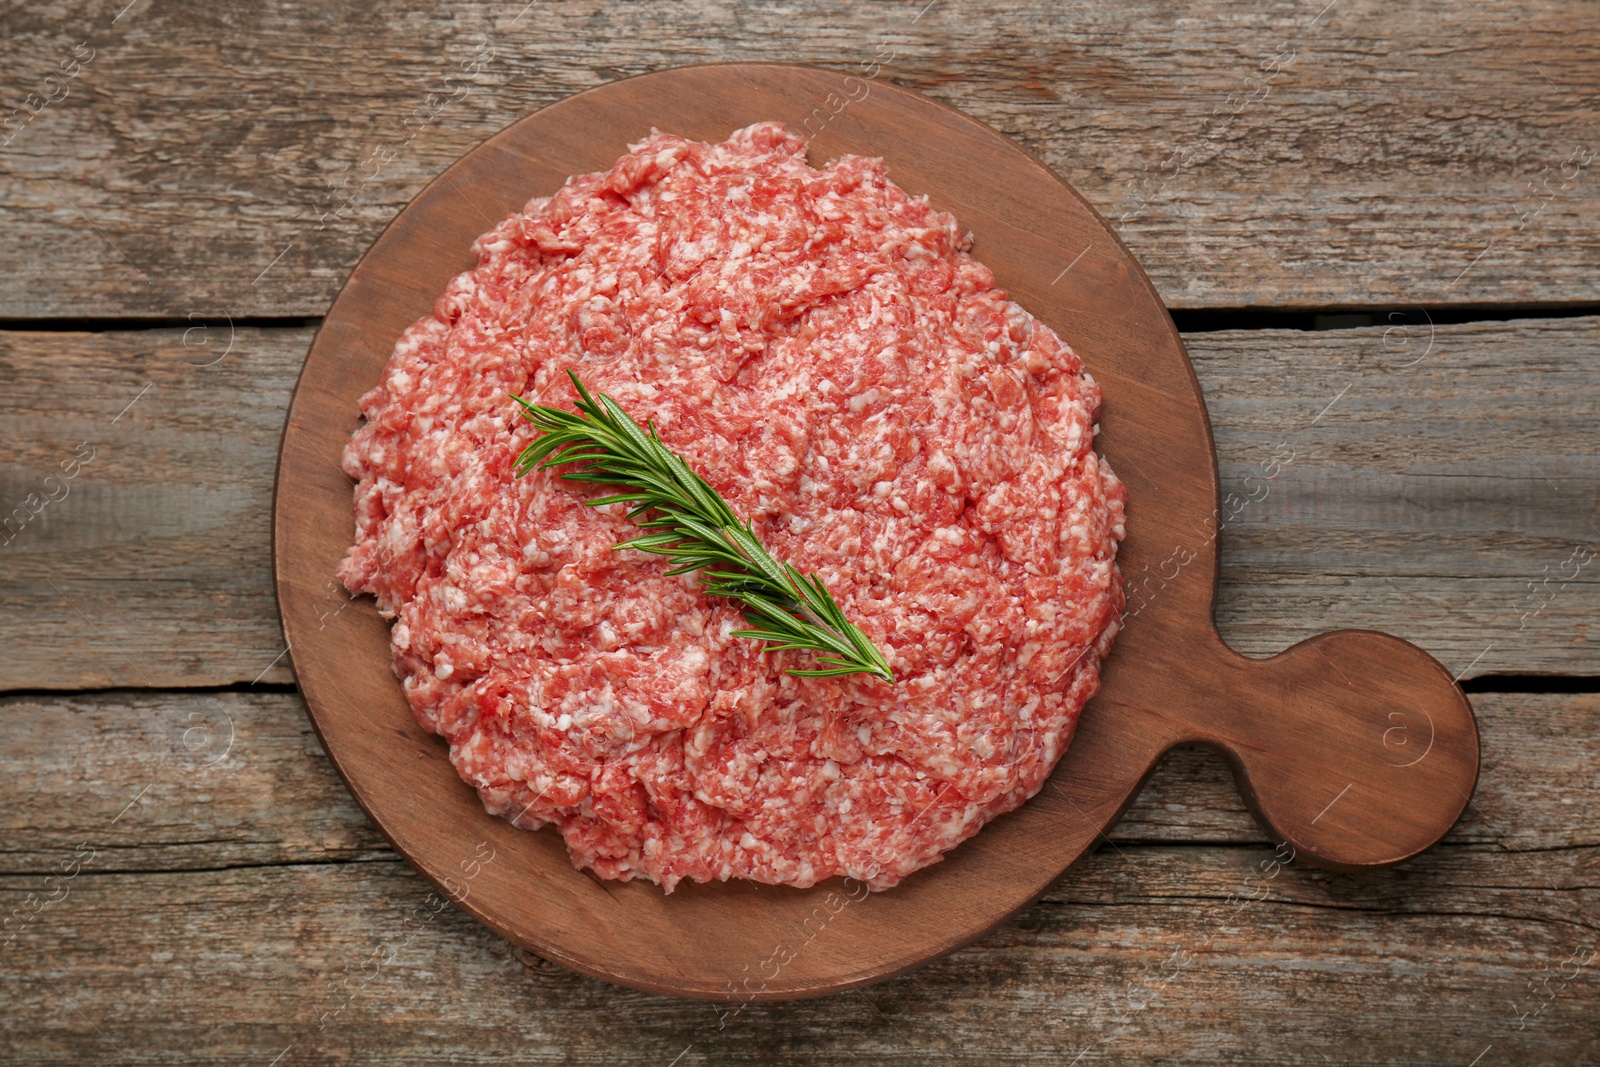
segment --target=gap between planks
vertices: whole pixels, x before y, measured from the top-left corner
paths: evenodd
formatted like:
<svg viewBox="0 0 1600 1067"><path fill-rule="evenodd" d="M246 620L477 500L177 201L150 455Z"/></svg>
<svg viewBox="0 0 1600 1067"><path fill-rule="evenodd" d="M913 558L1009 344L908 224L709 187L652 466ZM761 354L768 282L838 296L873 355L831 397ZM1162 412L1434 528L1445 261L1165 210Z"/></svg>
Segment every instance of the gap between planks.
<svg viewBox="0 0 1600 1067"><path fill-rule="evenodd" d="M1395 315L1408 316L1407 325L1463 325L1482 322L1576 318L1600 314L1600 301L1549 305L1495 304L1425 307L1390 305L1225 307L1200 309L1167 309L1181 334L1220 332L1227 330L1261 330L1280 329L1321 332L1387 325ZM201 315L186 318L165 316L42 317L38 318L0 317L0 332L39 333L100 333L118 331L185 329L205 324ZM322 316L225 316L233 328L273 329L318 328L323 322Z"/></svg>

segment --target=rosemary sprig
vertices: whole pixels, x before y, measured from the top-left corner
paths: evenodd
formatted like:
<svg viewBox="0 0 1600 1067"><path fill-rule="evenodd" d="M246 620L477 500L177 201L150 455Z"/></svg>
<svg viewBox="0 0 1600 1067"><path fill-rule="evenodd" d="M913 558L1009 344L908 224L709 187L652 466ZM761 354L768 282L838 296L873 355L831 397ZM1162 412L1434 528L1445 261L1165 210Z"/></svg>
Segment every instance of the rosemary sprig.
<svg viewBox="0 0 1600 1067"><path fill-rule="evenodd" d="M614 546L668 556L671 575L698 571L706 592L739 601L750 629L735 631L734 636L768 642L763 651L808 650L817 653L818 669L790 669L795 676L826 677L865 673L893 682L895 678L884 656L844 614L820 580L772 557L755 536L750 522L741 520L726 502L683 458L662 444L652 422L642 427L608 395L592 396L574 372L568 371L579 396L578 412L532 404L514 395L522 415L542 432L517 457L518 478L535 469L578 464L558 476L564 480L623 486L627 491L588 501L589 505L627 504L629 518L650 532Z"/></svg>

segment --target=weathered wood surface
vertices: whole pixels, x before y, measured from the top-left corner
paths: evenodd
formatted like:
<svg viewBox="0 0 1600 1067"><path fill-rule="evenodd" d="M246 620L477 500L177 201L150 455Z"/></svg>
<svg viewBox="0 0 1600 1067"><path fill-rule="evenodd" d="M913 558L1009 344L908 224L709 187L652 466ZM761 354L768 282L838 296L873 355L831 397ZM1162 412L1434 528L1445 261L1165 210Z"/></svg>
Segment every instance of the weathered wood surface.
<svg viewBox="0 0 1600 1067"><path fill-rule="evenodd" d="M989 122L1044 158L1119 228L1171 307L1594 303L1600 296L1600 131L1590 99L1600 48L1600 25L1578 0L1525 9L1506 0L1396 6L1361 0L1177 6L1155 0L1106 8L1034 3L719 4L662 3L384 4L337 10L300 2L260 5L114 3L71 14L13 6L0 18L9 47L0 143L0 261L21 268L0 273L0 317L318 315L346 274L398 207L465 150L533 109L618 77L679 64L733 60L814 63L915 87Z"/></svg>
<svg viewBox="0 0 1600 1067"><path fill-rule="evenodd" d="M1434 1064L1580 1063L1593 1048L1596 994L1593 933L1573 918L1595 904L1592 849L1529 862L1508 852L1443 848L1404 872L1360 884L1290 867L1265 880L1274 852L1266 846L1198 850L1163 846L1100 852L1021 918L956 956L881 986L806 1002L748 1006L730 1018L711 1006L621 991L522 954L449 906L433 916L427 885L398 862L124 875L79 874L67 897L22 930L0 983L9 1009L0 1019L0 1038L11 1062L170 1062L325 1063L711 1063L1068 1064L1164 1062ZM0 905L10 909L36 888L26 879L0 878Z"/></svg>
<svg viewBox="0 0 1600 1067"><path fill-rule="evenodd" d="M0 784L8 851L0 857L0 915L13 915L0 983L9 1011L0 1016L0 1044L11 1063L51 1060L153 1062L172 1056L287 1063L520 1059L532 1063L713 1062L1065 1063L1087 1049L1081 1062L1472 1063L1577 1062L1592 1045L1600 996L1595 957L1600 851L1592 820L1571 815L1600 803L1600 752L1578 742L1600 730L1600 696L1481 694L1485 768L1473 815L1436 851L1394 870L1352 876L1274 864L1274 851L1251 830L1217 759L1181 753L1160 771L1110 844L1071 872L1037 904L980 943L910 976L854 993L794 1004L719 1009L616 990L518 952L449 906L434 914L427 885L381 846L316 749L296 697L286 694L110 694L0 701L0 739L28 771ZM76 875L46 880L76 854Z"/></svg>
<svg viewBox="0 0 1600 1067"><path fill-rule="evenodd" d="M1311 634L1341 626L1385 629L1419 644L1466 678L1492 673L1597 673L1590 628L1600 609L1600 513L1597 509L1600 318L1581 317L1447 326L1323 331L1230 331L1187 336L1216 433L1225 495L1218 619L1224 637L1245 653L1267 655ZM0 464L0 500L29 516L0 548L0 688L208 685L291 681L271 589L268 536L272 478L285 405L312 332L308 328L230 330L225 320L197 320L191 329L65 333L0 332L0 412L13 445ZM69 480L59 476L85 442L94 452ZM1136 522L1141 472L1129 469L1130 522ZM328 612L349 603L329 576Z"/></svg>
<svg viewBox="0 0 1600 1067"><path fill-rule="evenodd" d="M0 548L0 690L288 682L269 582L266 515L281 415L310 330L240 328L228 350L228 316L321 316L346 273L401 204L466 149L534 108L613 78L693 61L813 62L918 88L986 120L1040 155L1107 214L1174 308L1591 306L1600 301L1600 130L1592 102L1600 27L1581 3L1385 6L1371 0L1243 5L760 4L308 5L115 3L83 9L7 8L0 113L0 320L103 318L104 334L0 332L0 511L43 504ZM1352 879L1290 866L1264 881L1272 856L1214 756L1174 752L1105 847L1014 922L957 956L865 994L748 1008L719 1029L716 1010L620 991L521 956L451 907L429 921L427 886L397 861L328 768L293 694L274 691L52 694L0 698L0 917L30 916L0 953L0 1058L8 1062L628 1062L1035 1062L1590 1063L1597 1043L1595 695L1479 693L1484 769L1475 805L1442 847L1401 869ZM1216 428L1225 490L1248 502L1223 531L1219 624L1238 648L1262 654L1330 626L1376 625L1421 643L1464 674L1594 675L1595 592L1597 319L1495 323L1427 330L1222 333L1188 336ZM81 845L97 851L65 887L44 880ZM125 316L157 316L207 330L141 330ZM1282 467L1262 496L1261 463Z"/></svg>
<svg viewBox="0 0 1600 1067"><path fill-rule="evenodd" d="M130 872L364 860L389 854L388 847L341 785L310 727L301 698L291 692L128 691L0 698L0 744L13 769L0 780L0 875L46 874L84 840L100 851L93 870ZM1600 846L1600 825L1586 815L1600 805L1600 751L1582 741L1600 735L1600 695L1484 693L1474 698L1482 739L1483 767L1474 803L1446 840L1453 845L1495 846L1531 853ZM1109 839L1118 846L1157 844L1239 845L1263 842L1221 759L1201 749L1179 748L1170 754Z"/></svg>

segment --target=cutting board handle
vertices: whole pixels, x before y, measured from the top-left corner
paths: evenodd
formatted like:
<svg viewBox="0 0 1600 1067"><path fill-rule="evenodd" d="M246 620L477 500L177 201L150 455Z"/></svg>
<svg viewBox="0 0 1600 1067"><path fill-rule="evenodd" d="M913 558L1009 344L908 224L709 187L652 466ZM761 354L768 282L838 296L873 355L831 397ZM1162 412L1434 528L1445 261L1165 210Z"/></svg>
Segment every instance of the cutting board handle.
<svg viewBox="0 0 1600 1067"><path fill-rule="evenodd" d="M1443 666L1418 647L1380 632L1349 630L1319 635L1266 660L1245 658L1216 640L1221 669L1191 701L1190 738L1220 750L1232 767L1242 795L1273 840L1294 848L1297 858L1331 869L1356 870L1404 861L1436 843L1460 817L1475 787L1479 762L1478 732L1470 703Z"/></svg>

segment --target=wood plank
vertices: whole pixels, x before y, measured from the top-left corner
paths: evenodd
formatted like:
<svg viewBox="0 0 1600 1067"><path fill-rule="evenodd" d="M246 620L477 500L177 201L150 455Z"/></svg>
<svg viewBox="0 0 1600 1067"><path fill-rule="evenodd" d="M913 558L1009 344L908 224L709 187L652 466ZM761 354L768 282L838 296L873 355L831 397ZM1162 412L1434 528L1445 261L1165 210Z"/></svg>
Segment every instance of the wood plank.
<svg viewBox="0 0 1600 1067"><path fill-rule="evenodd" d="M1218 332L1186 336L1212 419L1224 486L1222 564L1216 614L1224 639L1248 654L1268 655L1323 630L1342 627L1379 628L1423 645L1455 673L1593 673L1600 664L1589 641L1600 606L1600 444L1592 430L1600 402L1600 319L1578 318L1308 332ZM1125 471L1135 495L1138 474Z"/></svg>
<svg viewBox="0 0 1600 1067"><path fill-rule="evenodd" d="M8 621L0 624L10 654L0 672L0 688L158 686L291 680L271 584L269 518L276 453L290 392L310 338L310 330L230 330L225 320L212 320L211 328L102 333L0 333L0 376L7 384L0 406L16 444L0 467L0 498L13 525L0 530L0 604Z"/></svg>
<svg viewBox="0 0 1600 1067"><path fill-rule="evenodd" d="M208 869L291 863L338 862L392 857L387 845L350 798L317 742L299 697L291 693L125 692L0 698L0 743L14 769L0 780L0 874L47 874L85 841L98 852L94 867L98 872ZM1534 856L1561 849L1600 848L1600 829L1588 815L1600 806L1600 751L1572 740L1600 736L1600 695L1487 693L1475 697L1484 758L1478 791L1466 815L1446 839L1451 846L1495 847ZM1264 843L1219 756L1197 749L1179 749L1168 756L1109 839L1117 848L1156 844L1246 845Z"/></svg>
<svg viewBox="0 0 1600 1067"><path fill-rule="evenodd" d="M0 791L6 802L0 870L49 872L80 842L89 841L98 851L95 870L179 869L394 858L385 841L355 803L322 750L298 694L287 692L130 691L15 697L0 699L0 737L16 760Z"/></svg>
<svg viewBox="0 0 1600 1067"><path fill-rule="evenodd" d="M17 1061L162 1061L173 1056L269 1063L421 1062L649 1063L812 1063L870 1059L892 1064L1123 1062L1440 1063L1579 1062L1592 1046L1600 986L1595 982L1593 848L1542 854L1536 862L1493 848L1445 848L1397 871L1337 877L1276 862L1269 847L1145 847L1098 853L1014 922L954 956L884 985L816 1000L729 1009L632 993L563 971L512 947L429 893L427 885L398 862L291 866L177 873L104 874L87 865L57 888L26 878L0 877L0 910L9 913L43 890L63 897L19 928L0 981L9 1010L0 1017L0 1041Z"/></svg>
<svg viewBox="0 0 1600 1067"><path fill-rule="evenodd" d="M1369 0L1262 5L1214 2L1178 11L1157 0L1099 10L1034 3L856 5L842 10L689 2L660 6L559 2L526 9L477 3L450 6L392 2L345 11L289 2L246 11L193 3L102 10L64 22L13 7L2 18L11 53L0 197L0 317L320 315L350 268L399 207L462 152L531 110L621 76L687 63L735 60L816 63L917 88L991 123L1042 157L1113 221L1172 307L1587 303L1600 295L1600 186L1593 161L1600 145L1591 93L1600 29L1577 0L1526 11L1506 0L1461 6L1439 0L1398 9Z"/></svg>
<svg viewBox="0 0 1600 1067"><path fill-rule="evenodd" d="M1491 673L1596 673L1590 628L1600 609L1600 516L1596 513L1600 450L1592 429L1600 392L1594 369L1600 318L1575 318L1438 326L1405 349L1386 327L1313 332L1274 330L1192 334L1186 337L1211 410L1225 492L1218 616L1223 635L1244 653L1265 656L1315 632L1342 626L1388 630L1419 644L1466 678ZM0 661L0 688L212 685L291 681L270 584L268 530L272 479L283 411L312 332L305 328L232 330L214 318L180 330L0 333L0 411L16 445L0 463L0 502L28 518L0 536L0 641L12 653ZM1141 473L1129 469L1130 522L1136 522ZM83 443L95 450L69 480L60 477ZM329 577L328 611L348 602Z"/></svg>

